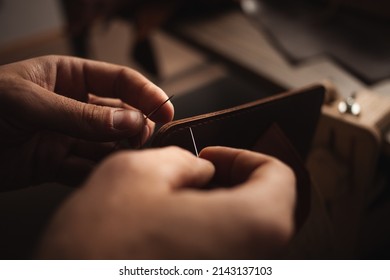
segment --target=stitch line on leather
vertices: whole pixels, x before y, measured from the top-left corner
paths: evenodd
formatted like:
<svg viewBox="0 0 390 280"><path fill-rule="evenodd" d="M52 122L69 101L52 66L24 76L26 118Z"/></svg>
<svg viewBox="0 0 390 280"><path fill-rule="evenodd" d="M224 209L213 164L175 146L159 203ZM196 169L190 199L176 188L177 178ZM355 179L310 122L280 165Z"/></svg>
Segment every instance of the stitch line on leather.
<svg viewBox="0 0 390 280"><path fill-rule="evenodd" d="M194 119L189 118L188 120L181 123L179 121L171 127L167 127L167 131L172 130L166 134L163 132L159 141L162 144L167 141L171 138L173 134L180 132L189 128L190 127L194 128L203 126L212 123L239 116L244 114L248 114L253 112L264 106L272 106L272 102L289 102L290 98L297 97L297 93L302 98L308 95L312 95L315 91L321 88L324 89L326 88L322 84L309 86L303 89L287 92L278 96L274 96L245 104L237 106L236 109L232 108L220 111L207 114L204 116L193 117Z"/></svg>
<svg viewBox="0 0 390 280"><path fill-rule="evenodd" d="M236 110L238 111L233 111L225 113L227 115L222 115L218 117L215 117L219 115L217 115L211 116L207 119L201 122L196 123L192 125L191 124L191 120L189 123L182 127L178 127L163 137L163 140L168 139L170 138L172 134L185 130L186 130L190 127L194 128L198 127L203 126L210 123L216 122L227 119L245 114L251 113L252 112L258 110L261 105L268 105L268 103L262 103L260 104L254 105L253 107L249 107ZM286 101L287 97L286 99L283 99L283 101Z"/></svg>

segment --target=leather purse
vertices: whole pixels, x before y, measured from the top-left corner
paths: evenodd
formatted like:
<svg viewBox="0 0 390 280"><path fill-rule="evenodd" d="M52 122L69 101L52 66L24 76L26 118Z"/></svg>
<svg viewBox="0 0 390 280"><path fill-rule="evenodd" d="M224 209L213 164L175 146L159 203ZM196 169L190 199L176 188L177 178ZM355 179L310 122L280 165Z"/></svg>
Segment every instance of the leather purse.
<svg viewBox="0 0 390 280"><path fill-rule="evenodd" d="M272 96L232 108L179 120L173 121L161 127L155 135L150 146L159 147L175 145L195 153L208 146L225 146L251 150L274 156L288 165L293 169L297 180L297 196L296 221L300 226L305 220L310 210L310 178L304 163L305 159L308 154L320 114L326 89L324 85L318 84Z"/></svg>

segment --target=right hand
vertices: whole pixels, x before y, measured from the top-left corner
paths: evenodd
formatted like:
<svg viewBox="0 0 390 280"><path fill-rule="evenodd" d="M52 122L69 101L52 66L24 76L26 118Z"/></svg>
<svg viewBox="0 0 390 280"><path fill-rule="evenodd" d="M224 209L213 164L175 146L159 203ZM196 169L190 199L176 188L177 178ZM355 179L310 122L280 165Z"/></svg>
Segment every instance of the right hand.
<svg viewBox="0 0 390 280"><path fill-rule="evenodd" d="M265 155L242 150L220 147L210 147L203 150L198 158L179 148L171 147L141 151L120 152L106 160L93 174L82 188L76 190L55 215L42 241L39 254L39 258L73 259L226 259L275 258L291 238L294 230L293 214L295 206L295 178L292 171L285 165L275 159ZM229 188L202 189L212 182Z"/></svg>

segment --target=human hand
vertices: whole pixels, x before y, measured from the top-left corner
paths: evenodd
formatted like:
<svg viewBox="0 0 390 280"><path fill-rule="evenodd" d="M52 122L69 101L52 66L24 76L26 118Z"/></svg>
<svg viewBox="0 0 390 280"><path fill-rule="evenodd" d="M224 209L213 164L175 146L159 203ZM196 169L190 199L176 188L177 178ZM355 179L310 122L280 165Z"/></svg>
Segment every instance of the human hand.
<svg viewBox="0 0 390 280"><path fill-rule="evenodd" d="M0 67L0 176L3 190L49 181L57 181L71 184L80 183L99 160L119 146L120 140L127 139L135 146L146 141L154 128L154 122L167 122L173 118L173 107L171 103L166 104L149 119L145 120L143 113L147 114L168 98L163 91L137 72L128 68L105 63L69 57L55 56L46 56L6 65Z"/></svg>
<svg viewBox="0 0 390 280"><path fill-rule="evenodd" d="M72 259L177 259L274 258L288 242L294 230L293 215L295 204L295 177L288 167L275 159L258 153L222 147L212 147L204 149L198 158L180 148L168 148L127 152L120 152L103 162L92 175L83 187L76 190L55 215L42 240L38 256L41 258ZM201 189L210 184L230 187L206 190Z"/></svg>

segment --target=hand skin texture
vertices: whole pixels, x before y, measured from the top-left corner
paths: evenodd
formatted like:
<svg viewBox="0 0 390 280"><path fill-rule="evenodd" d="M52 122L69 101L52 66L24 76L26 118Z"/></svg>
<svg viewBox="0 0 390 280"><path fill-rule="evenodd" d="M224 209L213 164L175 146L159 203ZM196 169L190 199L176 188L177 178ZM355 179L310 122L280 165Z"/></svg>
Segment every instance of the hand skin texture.
<svg viewBox="0 0 390 280"><path fill-rule="evenodd" d="M109 153L121 146L119 140L126 139L135 146L145 142L154 129L154 122L169 122L173 117L173 106L169 101L149 120L145 120L145 116L168 98L163 91L137 72L128 68L105 63L69 57L55 56L45 56L11 64L0 66L0 177L2 181L0 191L23 187L49 181L57 181L72 185L79 184L99 161Z"/></svg>
<svg viewBox="0 0 390 280"><path fill-rule="evenodd" d="M275 159L258 153L222 147L210 147L203 150L198 158L186 151L173 147L140 151L118 151L124 138L135 147L145 142L154 129L154 122L169 122L173 116L173 106L169 101L149 120L144 117L168 98L166 94L137 72L126 67L76 58L57 56L46 56L6 65L0 66L0 165L1 191L51 181L56 181L76 185L88 178L59 208L50 222L37 249L37 258L74 259L180 259L275 258L288 242L294 230L293 215L295 204L295 177L289 168Z"/></svg>
<svg viewBox="0 0 390 280"><path fill-rule="evenodd" d="M275 258L289 241L294 231L293 216L295 204L295 178L291 170L285 165L273 158L253 152L223 147L210 147L203 150L199 159L188 152L175 147L139 151L117 152L102 163L93 173L82 187L76 190L55 215L41 242L38 257L45 259L51 258L60 259L227 259ZM201 189L210 184L222 186L209 190Z"/></svg>

